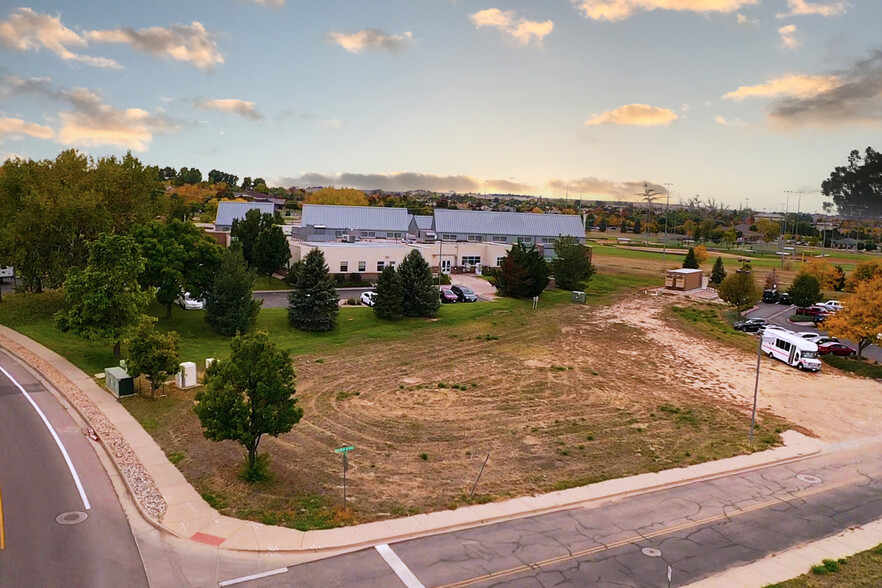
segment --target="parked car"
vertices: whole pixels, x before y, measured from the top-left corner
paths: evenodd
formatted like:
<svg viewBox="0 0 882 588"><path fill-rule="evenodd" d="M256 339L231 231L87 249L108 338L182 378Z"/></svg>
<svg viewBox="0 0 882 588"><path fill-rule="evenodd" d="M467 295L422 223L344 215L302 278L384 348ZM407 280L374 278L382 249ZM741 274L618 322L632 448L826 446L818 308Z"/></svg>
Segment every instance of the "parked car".
<svg viewBox="0 0 882 588"><path fill-rule="evenodd" d="M815 332L798 332L797 334L801 337L807 340L813 341L815 339L819 337L819 334Z"/></svg>
<svg viewBox="0 0 882 588"><path fill-rule="evenodd" d="M451 287L451 291L456 294L457 298L459 302L477 302L477 295L470 288L460 285L454 285Z"/></svg>
<svg viewBox="0 0 882 588"><path fill-rule="evenodd" d="M806 339L818 345L826 343L835 342L839 342L839 340L835 337L828 336L819 334L817 334L814 338Z"/></svg>
<svg viewBox="0 0 882 588"><path fill-rule="evenodd" d="M784 304L788 305L792 304L790 294L786 292L781 292L778 300L778 304Z"/></svg>
<svg viewBox="0 0 882 588"><path fill-rule="evenodd" d="M856 354L856 350L848 346L838 342L829 342L818 345L818 354L823 355L832 354L838 356L851 356Z"/></svg>
<svg viewBox="0 0 882 588"><path fill-rule="evenodd" d="M836 300L828 300L828 301L816 304L815 306L821 307L825 309L829 312L834 313L842 309L842 305L840 301Z"/></svg>
<svg viewBox="0 0 882 588"><path fill-rule="evenodd" d="M808 307L799 307L795 309L795 314L813 317L823 315L827 315L828 311L824 308L817 305L813 305Z"/></svg>
<svg viewBox="0 0 882 588"><path fill-rule="evenodd" d="M818 327L824 323L826 319L829 315L828 313L824 313L812 317L812 321L816 327Z"/></svg>
<svg viewBox="0 0 882 588"><path fill-rule="evenodd" d="M762 318L752 318L734 323L733 328L745 332L757 332L766 328L769 324L767 320Z"/></svg>
<svg viewBox="0 0 882 588"><path fill-rule="evenodd" d="M371 307L375 305L376 291L367 291L362 293L360 297L360 302L365 305Z"/></svg>
<svg viewBox="0 0 882 588"><path fill-rule="evenodd" d="M458 300L458 296L450 287L444 286L440 288L440 298L442 303L456 303Z"/></svg>
<svg viewBox="0 0 882 588"><path fill-rule="evenodd" d="M195 298L188 292L184 292L174 301L184 310L202 310L204 306L203 301Z"/></svg>
<svg viewBox="0 0 882 588"><path fill-rule="evenodd" d="M774 289L767 289L763 291L762 297L762 301L766 303L776 303L780 300L780 295L778 291Z"/></svg>

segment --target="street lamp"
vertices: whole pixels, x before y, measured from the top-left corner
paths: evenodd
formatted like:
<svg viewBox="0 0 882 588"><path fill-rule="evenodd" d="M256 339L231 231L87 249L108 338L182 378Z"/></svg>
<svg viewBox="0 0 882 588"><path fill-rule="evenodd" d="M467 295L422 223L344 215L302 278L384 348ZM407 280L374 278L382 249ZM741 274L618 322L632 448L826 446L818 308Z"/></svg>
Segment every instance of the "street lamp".
<svg viewBox="0 0 882 588"><path fill-rule="evenodd" d="M664 265L665 260L666 248L667 235L668 223L668 212L670 193L672 188L674 184L669 182L664 183L666 191L666 198L665 215L664 230L663 249L663 253L662 260Z"/></svg>

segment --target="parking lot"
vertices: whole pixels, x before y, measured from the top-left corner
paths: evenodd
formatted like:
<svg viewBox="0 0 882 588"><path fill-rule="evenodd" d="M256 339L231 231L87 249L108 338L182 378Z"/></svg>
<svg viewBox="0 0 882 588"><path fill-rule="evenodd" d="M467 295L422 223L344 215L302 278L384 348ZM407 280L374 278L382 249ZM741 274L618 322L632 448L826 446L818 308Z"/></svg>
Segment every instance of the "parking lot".
<svg viewBox="0 0 882 588"><path fill-rule="evenodd" d="M803 326L790 323L788 319L793 313L796 307L793 305L782 305L771 303L765 303L761 302L756 310L744 314L745 318L764 318L773 324L797 332L811 332L827 334L825 330L816 328L815 326ZM863 357L882 363L882 349L876 345L871 345L863 351ZM857 348L857 344L851 341L843 339L842 342L851 347Z"/></svg>

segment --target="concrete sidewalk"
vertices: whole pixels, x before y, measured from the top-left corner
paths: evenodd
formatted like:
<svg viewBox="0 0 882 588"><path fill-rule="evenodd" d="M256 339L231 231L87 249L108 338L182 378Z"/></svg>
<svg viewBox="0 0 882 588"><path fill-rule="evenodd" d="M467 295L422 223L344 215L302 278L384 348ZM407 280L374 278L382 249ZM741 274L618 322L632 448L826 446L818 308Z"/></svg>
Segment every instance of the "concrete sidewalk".
<svg viewBox="0 0 882 588"><path fill-rule="evenodd" d="M5 327L0 327L0 345L32 367L70 402L98 433L144 517L157 527L177 537L229 550L301 553L321 556L392 542L550 512L720 477L773 464L796 460L818 453L823 445L819 442L794 431L784 432L785 446L768 451L655 473L649 473L536 496L528 496L498 502L335 529L304 532L222 516L205 502L140 425L108 391L64 358L22 335Z"/></svg>

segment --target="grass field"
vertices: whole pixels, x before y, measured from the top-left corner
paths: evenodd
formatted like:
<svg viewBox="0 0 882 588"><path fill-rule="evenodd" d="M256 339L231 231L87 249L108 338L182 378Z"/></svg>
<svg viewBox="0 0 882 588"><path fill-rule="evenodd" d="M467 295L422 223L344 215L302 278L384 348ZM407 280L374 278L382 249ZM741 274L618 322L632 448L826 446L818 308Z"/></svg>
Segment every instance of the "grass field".
<svg viewBox="0 0 882 588"><path fill-rule="evenodd" d="M874 548L857 554L851 557L836 561L830 560L825 560L813 566L809 572L788 581L769 585L765 588L877 588L882 585L882 543Z"/></svg>

